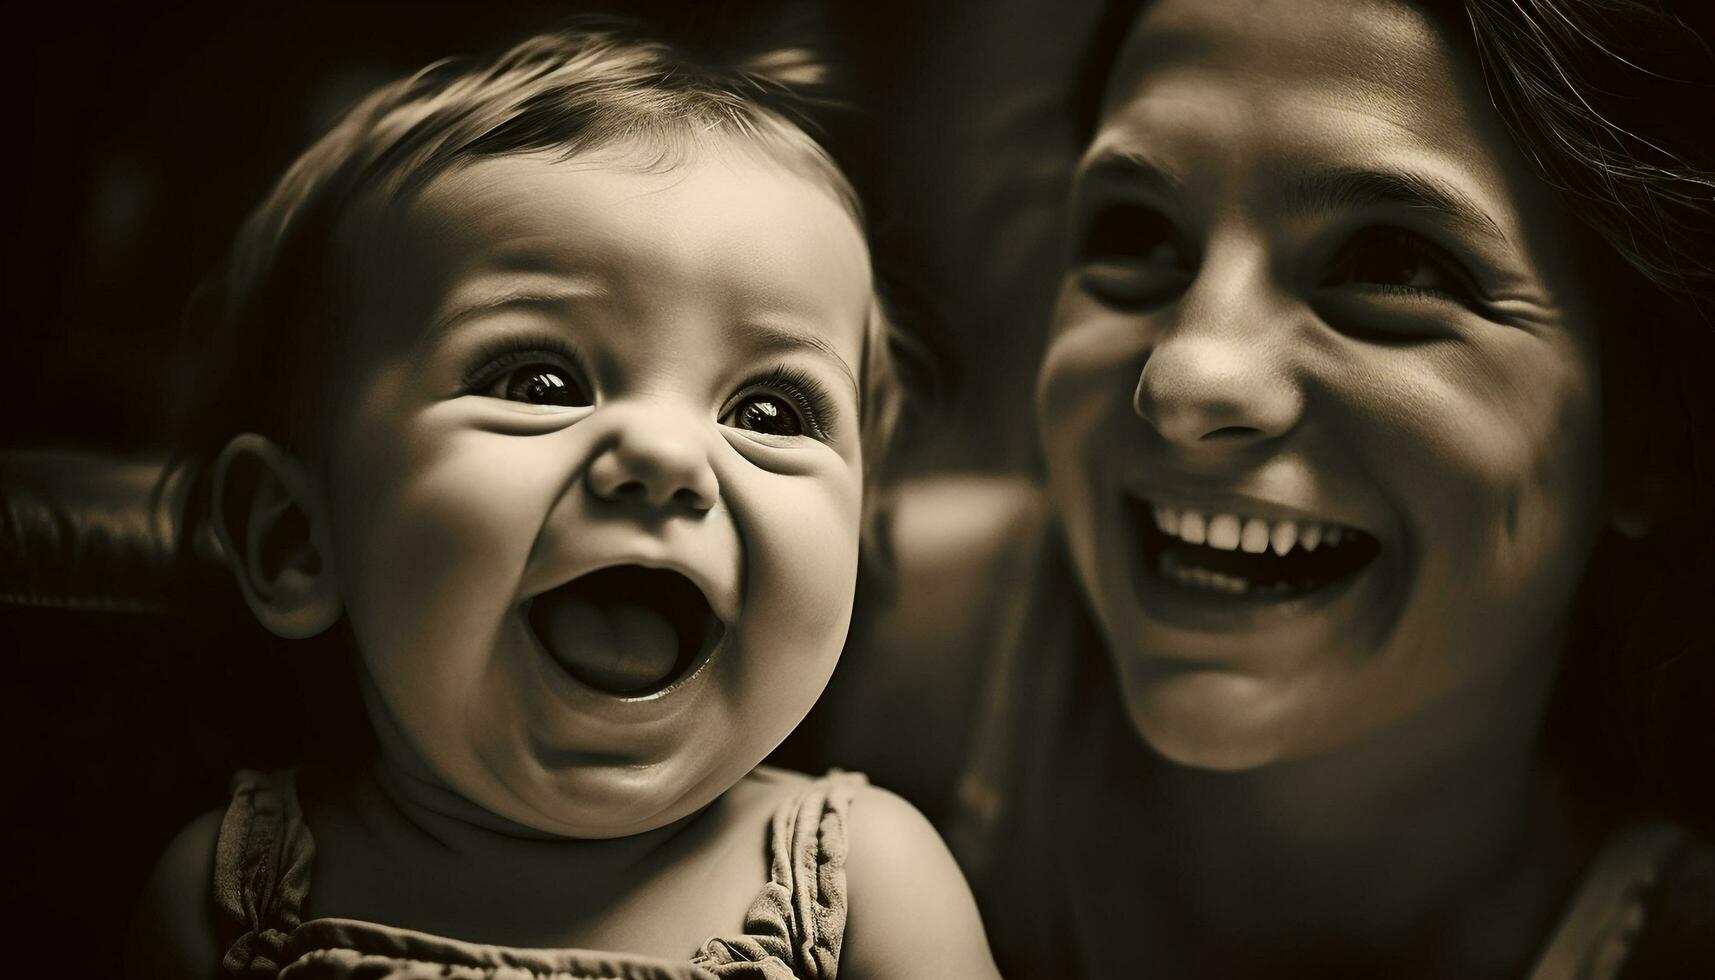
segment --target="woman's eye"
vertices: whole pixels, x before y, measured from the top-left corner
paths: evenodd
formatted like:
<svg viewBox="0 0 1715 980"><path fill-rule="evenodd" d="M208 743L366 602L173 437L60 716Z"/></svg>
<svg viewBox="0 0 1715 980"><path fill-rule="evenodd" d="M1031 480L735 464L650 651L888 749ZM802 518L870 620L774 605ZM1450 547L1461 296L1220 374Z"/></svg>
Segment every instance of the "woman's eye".
<svg viewBox="0 0 1715 980"><path fill-rule="evenodd" d="M1378 228L1362 232L1344 247L1325 286L1352 285L1371 286L1413 294L1434 293L1463 298L1468 291L1452 260L1430 243L1405 231Z"/></svg>
<svg viewBox="0 0 1715 980"><path fill-rule="evenodd" d="M561 407L581 407L593 404L593 400L583 386L570 371L552 364L536 363L517 367L499 379L491 393L506 399L530 404Z"/></svg>
<svg viewBox="0 0 1715 980"><path fill-rule="evenodd" d="M1138 205L1120 205L1102 208L1092 219L1085 231L1079 249L1080 258L1087 262L1100 262L1110 260L1125 260L1177 266L1184 265L1186 257L1180 243L1178 232L1166 217L1154 209Z"/></svg>
<svg viewBox="0 0 1715 980"><path fill-rule="evenodd" d="M747 396L735 405L730 415L730 426L769 435L786 436L805 435L806 427L800 414L788 400L772 394L757 393Z"/></svg>
<svg viewBox="0 0 1715 980"><path fill-rule="evenodd" d="M1178 230L1167 217L1155 209L1133 204L1104 207L1095 214L1082 234L1078 247L1077 262L1084 287L1103 301L1128 305L1161 301L1183 290L1194 272L1195 259Z"/></svg>

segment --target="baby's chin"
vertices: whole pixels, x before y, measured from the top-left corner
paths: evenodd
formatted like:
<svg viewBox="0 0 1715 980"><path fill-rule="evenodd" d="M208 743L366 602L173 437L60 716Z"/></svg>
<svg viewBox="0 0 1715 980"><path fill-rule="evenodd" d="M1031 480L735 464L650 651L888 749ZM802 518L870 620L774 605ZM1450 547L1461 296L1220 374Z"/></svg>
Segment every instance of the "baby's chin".
<svg viewBox="0 0 1715 980"><path fill-rule="evenodd" d="M711 762L682 755L644 765L613 757L566 758L567 753L555 753L549 760L513 758L482 765L463 782L469 789L460 791L475 804L509 824L535 834L578 839L607 839L647 833L684 819L708 806L757 764Z"/></svg>
<svg viewBox="0 0 1715 980"><path fill-rule="evenodd" d="M529 839L607 839L639 834L665 827L704 808L754 766L728 766L683 754L647 764L613 757L572 760L563 752L540 757L518 733L455 745L444 740L408 738L388 725L383 730L380 764L383 780L402 804L502 837Z"/></svg>

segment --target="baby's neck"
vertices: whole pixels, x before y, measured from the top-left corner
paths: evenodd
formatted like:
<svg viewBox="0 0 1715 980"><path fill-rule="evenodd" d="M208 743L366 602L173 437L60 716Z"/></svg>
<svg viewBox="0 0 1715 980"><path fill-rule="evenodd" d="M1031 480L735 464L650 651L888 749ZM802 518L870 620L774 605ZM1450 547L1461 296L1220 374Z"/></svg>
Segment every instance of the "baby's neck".
<svg viewBox="0 0 1715 980"><path fill-rule="evenodd" d="M317 853L306 916L360 919L455 938L506 946L610 948L683 957L709 934L741 924L743 912L767 873L758 847L741 854L726 844L743 818L726 795L696 814L644 833L607 839L576 839L547 834L491 814L440 785L380 761L305 803ZM687 889L688 879L731 882L731 896L715 888Z"/></svg>
<svg viewBox="0 0 1715 980"><path fill-rule="evenodd" d="M435 845L455 853L477 852L486 856L515 851L523 855L539 854L545 850L560 852L575 849L604 852L647 854L669 841L697 817L696 813L645 833L609 838L574 838L519 823L475 803L409 763L401 763L384 750L370 767L369 778L377 797L369 803L384 812L385 818L396 818L402 831L409 829Z"/></svg>
<svg viewBox="0 0 1715 980"><path fill-rule="evenodd" d="M702 810L658 828L636 834L606 838L574 838L530 827L488 810L424 774L390 760L383 751L350 795L351 814L375 847L394 852L403 860L444 866L449 873L526 886L540 876L544 888L572 873L586 882L634 880L648 873L648 869L673 858L686 844L694 845Z"/></svg>

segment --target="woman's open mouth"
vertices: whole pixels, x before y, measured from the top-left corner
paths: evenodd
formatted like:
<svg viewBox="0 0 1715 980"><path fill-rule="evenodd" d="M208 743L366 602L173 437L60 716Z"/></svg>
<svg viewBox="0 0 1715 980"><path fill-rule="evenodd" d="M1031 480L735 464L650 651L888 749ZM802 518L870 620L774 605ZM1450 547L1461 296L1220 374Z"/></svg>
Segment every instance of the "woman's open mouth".
<svg viewBox="0 0 1715 980"><path fill-rule="evenodd" d="M1145 567L1164 583L1194 592L1270 601L1294 600L1353 576L1380 553L1380 542L1370 533L1334 523L1268 519L1260 517L1173 507L1129 498L1143 539Z"/></svg>
<svg viewBox="0 0 1715 980"><path fill-rule="evenodd" d="M524 615L539 642L555 661L578 681L595 690L622 697L642 697L665 690L700 667L724 636L726 624L714 614L706 596L688 577L676 571L621 564L591 572L527 601Z"/></svg>

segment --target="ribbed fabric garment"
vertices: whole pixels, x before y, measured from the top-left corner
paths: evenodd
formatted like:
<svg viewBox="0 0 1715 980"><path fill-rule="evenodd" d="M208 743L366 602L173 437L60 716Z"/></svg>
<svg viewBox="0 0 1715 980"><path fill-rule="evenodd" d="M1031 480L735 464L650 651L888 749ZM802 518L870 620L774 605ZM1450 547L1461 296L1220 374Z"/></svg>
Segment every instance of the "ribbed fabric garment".
<svg viewBox="0 0 1715 980"><path fill-rule="evenodd" d="M846 921L845 867L848 805L864 776L835 770L814 781L772 813L768 840L770 875L747 912L743 936L711 938L684 962L581 949L525 949L476 944L358 920L325 918L303 921L300 913L309 894L314 843L300 808L293 770L270 773L243 771L234 777L232 798L219 831L213 886L223 945L222 975L257 980L426 980L431 977L461 980L835 980Z"/></svg>

